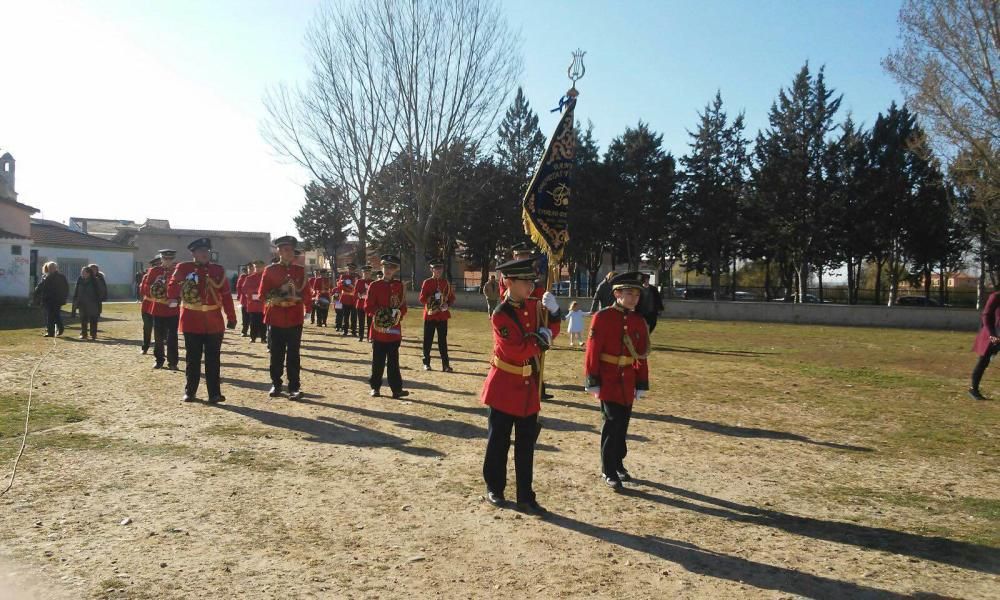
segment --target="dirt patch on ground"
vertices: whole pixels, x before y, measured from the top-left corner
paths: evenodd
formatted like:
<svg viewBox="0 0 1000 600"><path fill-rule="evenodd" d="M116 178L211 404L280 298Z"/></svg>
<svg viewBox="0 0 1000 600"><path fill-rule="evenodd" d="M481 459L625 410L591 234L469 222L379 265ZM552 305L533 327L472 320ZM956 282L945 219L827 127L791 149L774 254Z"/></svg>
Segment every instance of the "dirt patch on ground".
<svg viewBox="0 0 1000 600"><path fill-rule="evenodd" d="M303 402L269 399L266 349L228 332L223 351L224 405L181 404L183 373L151 370L152 356L140 356L138 306L117 305L98 342L42 339L0 331L0 382L10 394L6 414L19 409L33 362L54 342L59 345L40 370L36 390L39 414L51 415L32 434L14 489L0 501L0 592L18 586L23 597L167 598L502 597L749 597L882 598L926 594L967 598L993 598L1000 587L1000 471L997 460L998 401L973 405L962 396L962 381L971 359L955 334L921 334L916 347L885 355L897 332L663 321L656 332L651 395L636 409L627 464L638 479L617 496L599 483L599 416L595 401L581 391L582 351L560 346L548 357L550 388L557 398L543 407L544 428L536 456L536 491L552 515L544 521L484 503L481 472L487 420L478 400L491 344L486 315L459 312L450 327L455 374L421 371L417 315L406 320L402 358L409 399L368 398L369 345L307 325L303 340ZM0 426L0 466L8 465L17 445L16 427ZM879 344L879 359L864 363L866 344ZM917 379L908 377L922 361L936 366Z"/></svg>

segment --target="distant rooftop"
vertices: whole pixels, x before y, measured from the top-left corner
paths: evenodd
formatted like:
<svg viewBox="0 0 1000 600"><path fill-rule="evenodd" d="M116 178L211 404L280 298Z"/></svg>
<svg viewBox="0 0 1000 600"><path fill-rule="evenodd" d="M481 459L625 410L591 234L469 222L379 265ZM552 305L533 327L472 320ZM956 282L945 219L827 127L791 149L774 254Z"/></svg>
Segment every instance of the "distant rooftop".
<svg viewBox="0 0 1000 600"><path fill-rule="evenodd" d="M35 244L41 246L66 246L96 248L112 250L132 250L132 248L118 244L104 238L84 233L71 228L59 222L32 218L31 223L31 236Z"/></svg>

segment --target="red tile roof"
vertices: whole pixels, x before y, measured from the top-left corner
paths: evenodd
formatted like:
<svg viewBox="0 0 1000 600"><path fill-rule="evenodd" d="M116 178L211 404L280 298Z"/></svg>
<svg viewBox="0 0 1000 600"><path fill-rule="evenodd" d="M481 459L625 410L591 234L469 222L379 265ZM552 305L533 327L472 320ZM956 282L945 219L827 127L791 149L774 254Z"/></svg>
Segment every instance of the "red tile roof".
<svg viewBox="0 0 1000 600"><path fill-rule="evenodd" d="M133 248L114 243L106 239L90 235L70 229L64 225L52 221L32 220L31 227L31 236L37 246L70 246L94 248L101 248L111 250L133 250Z"/></svg>

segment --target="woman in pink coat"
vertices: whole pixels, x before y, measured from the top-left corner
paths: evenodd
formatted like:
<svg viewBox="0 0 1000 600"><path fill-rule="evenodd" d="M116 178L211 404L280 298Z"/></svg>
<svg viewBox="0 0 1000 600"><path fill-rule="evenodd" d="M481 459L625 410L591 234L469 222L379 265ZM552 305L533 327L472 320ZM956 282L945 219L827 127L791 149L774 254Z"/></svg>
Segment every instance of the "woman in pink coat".
<svg viewBox="0 0 1000 600"><path fill-rule="evenodd" d="M972 372L970 387L968 391L969 396L976 400L983 400L987 399L979 392L979 383L992 358L1000 349L1000 336L998 336L998 326L1000 326L1000 292L993 292L988 298L981 314L981 327L974 344L973 349L980 357Z"/></svg>

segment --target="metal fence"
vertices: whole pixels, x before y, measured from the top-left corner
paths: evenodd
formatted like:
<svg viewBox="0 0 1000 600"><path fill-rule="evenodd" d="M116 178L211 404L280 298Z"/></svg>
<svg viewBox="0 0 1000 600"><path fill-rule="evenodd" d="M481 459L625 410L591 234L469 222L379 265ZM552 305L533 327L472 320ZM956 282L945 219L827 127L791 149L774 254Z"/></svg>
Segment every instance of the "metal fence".
<svg viewBox="0 0 1000 600"><path fill-rule="evenodd" d="M937 307L946 306L967 308L976 306L977 294L976 289L947 290L943 303L939 291L936 287L931 290L930 298L925 298L923 290L903 289L898 293L896 305L904 306ZM741 286L734 290L727 288L720 289L719 301L752 301L793 302L797 300L796 294L786 296L781 292L769 291L762 287L745 287ZM804 303L814 303L849 304L848 288L841 286L822 288L814 287L808 288ZM685 287L675 287L672 291L664 288L660 291L664 299L670 298L685 300L713 300L712 289L707 286L689 286ZM876 289L858 289L857 296L857 304L868 305L884 305L888 303L888 290L881 290L876 303Z"/></svg>

